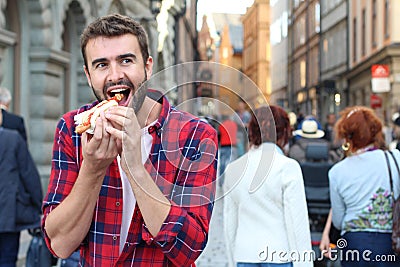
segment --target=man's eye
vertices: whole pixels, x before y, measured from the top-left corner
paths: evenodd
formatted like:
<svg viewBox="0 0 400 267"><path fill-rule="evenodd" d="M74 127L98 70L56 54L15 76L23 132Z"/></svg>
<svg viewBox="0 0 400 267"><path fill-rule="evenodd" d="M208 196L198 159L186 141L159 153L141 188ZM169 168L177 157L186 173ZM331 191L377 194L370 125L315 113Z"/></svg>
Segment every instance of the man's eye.
<svg viewBox="0 0 400 267"><path fill-rule="evenodd" d="M107 65L104 63L100 63L96 65L96 69L103 68Z"/></svg>
<svg viewBox="0 0 400 267"><path fill-rule="evenodd" d="M127 58L123 59L122 58L121 63L124 64L131 63L133 61L131 59Z"/></svg>

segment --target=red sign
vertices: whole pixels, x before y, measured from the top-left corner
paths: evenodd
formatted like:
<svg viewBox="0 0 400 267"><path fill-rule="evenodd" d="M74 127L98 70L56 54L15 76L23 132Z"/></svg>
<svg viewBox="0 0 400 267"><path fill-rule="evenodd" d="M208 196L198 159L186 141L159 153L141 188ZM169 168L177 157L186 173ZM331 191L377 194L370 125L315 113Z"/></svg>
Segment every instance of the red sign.
<svg viewBox="0 0 400 267"><path fill-rule="evenodd" d="M390 78L389 67L388 65L380 64L374 64L376 65L372 65L371 70L372 79L371 80L371 88L373 93L382 93L389 92L391 89Z"/></svg>
<svg viewBox="0 0 400 267"><path fill-rule="evenodd" d="M371 108L375 109L377 108L381 108L382 106L382 98L375 94L371 94L370 99L370 104Z"/></svg>
<svg viewBox="0 0 400 267"><path fill-rule="evenodd" d="M374 64L376 65L372 65L371 70L372 78L388 78L390 75L389 71L389 67L388 65L378 64Z"/></svg>

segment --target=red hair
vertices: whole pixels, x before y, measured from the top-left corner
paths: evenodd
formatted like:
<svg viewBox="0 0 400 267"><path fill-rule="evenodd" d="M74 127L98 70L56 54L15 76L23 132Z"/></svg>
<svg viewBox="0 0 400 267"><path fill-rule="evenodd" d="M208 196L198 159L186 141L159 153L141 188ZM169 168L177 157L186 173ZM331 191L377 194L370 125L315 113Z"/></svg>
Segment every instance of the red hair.
<svg viewBox="0 0 400 267"><path fill-rule="evenodd" d="M367 146L373 144L375 148L386 149L385 142L382 131L383 124L372 109L362 106L356 106L352 107L349 107L343 110L340 114L341 116L337 123L335 127L336 133L337 138L346 140L344 141L350 144L349 152L354 152L359 149Z"/></svg>
<svg viewBox="0 0 400 267"><path fill-rule="evenodd" d="M253 111L252 117L249 123L248 129L249 135L249 141L251 145L258 146L265 142L271 142L276 144L282 149L288 142L291 132L290 123L289 118L286 112L281 108L277 106L272 105L270 106L263 106Z"/></svg>

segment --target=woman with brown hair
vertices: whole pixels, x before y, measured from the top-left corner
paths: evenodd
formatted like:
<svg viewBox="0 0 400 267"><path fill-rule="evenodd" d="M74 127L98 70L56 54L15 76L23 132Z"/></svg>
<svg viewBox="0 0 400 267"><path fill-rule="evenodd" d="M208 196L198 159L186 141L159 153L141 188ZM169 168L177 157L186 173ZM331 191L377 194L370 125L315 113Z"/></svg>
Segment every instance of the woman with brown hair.
<svg viewBox="0 0 400 267"><path fill-rule="evenodd" d="M382 257L388 259L389 255L394 255L391 246L392 216L392 206L391 189L387 162L385 158L386 149L382 129L382 123L373 110L362 106L355 106L347 108L341 112L341 116L336 125L336 136L344 142L342 147L345 153L346 158L334 165L329 172L330 190L330 195L332 207L332 221L334 226L341 230L342 240L338 240L338 248L344 250L340 258L343 267L354 266L399 266L398 258L390 260L384 261ZM397 198L399 194L399 176L396 170L394 159L388 154L388 159L390 163L392 172L394 194ZM400 163L400 154L397 150L393 152L395 159Z"/></svg>
<svg viewBox="0 0 400 267"><path fill-rule="evenodd" d="M248 127L250 148L243 156L228 165L225 172L224 190L226 194L224 198L224 226L227 239L227 250L228 256L238 267L263 266L295 267L299 266L308 267L314 266L312 260L310 260L311 242L306 201L302 173L298 162L284 155L283 150L288 142L291 133L291 129L287 113L281 108L277 106L263 106L255 110Z"/></svg>

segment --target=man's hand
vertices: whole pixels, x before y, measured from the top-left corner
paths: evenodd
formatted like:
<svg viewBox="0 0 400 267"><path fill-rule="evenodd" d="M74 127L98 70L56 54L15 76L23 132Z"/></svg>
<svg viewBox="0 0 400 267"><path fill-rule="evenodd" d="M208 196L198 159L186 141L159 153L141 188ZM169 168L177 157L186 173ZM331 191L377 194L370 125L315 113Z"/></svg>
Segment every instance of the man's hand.
<svg viewBox="0 0 400 267"><path fill-rule="evenodd" d="M130 172L125 162L129 162L131 165L129 168L133 168L143 166L141 156L141 128L140 126L133 108L119 106L110 108L106 113L106 118L112 121L104 128L109 136L111 135L113 139L118 141L122 145L121 158L121 162L122 168L126 173Z"/></svg>
<svg viewBox="0 0 400 267"><path fill-rule="evenodd" d="M83 158L90 169L95 172L104 172L107 168L117 156L119 151L121 151L121 143L115 137L110 135L106 130L106 127L110 127L110 124L105 117L103 112L101 113L99 118L96 121L96 125L93 136L90 135L85 132L82 135L82 150Z"/></svg>

